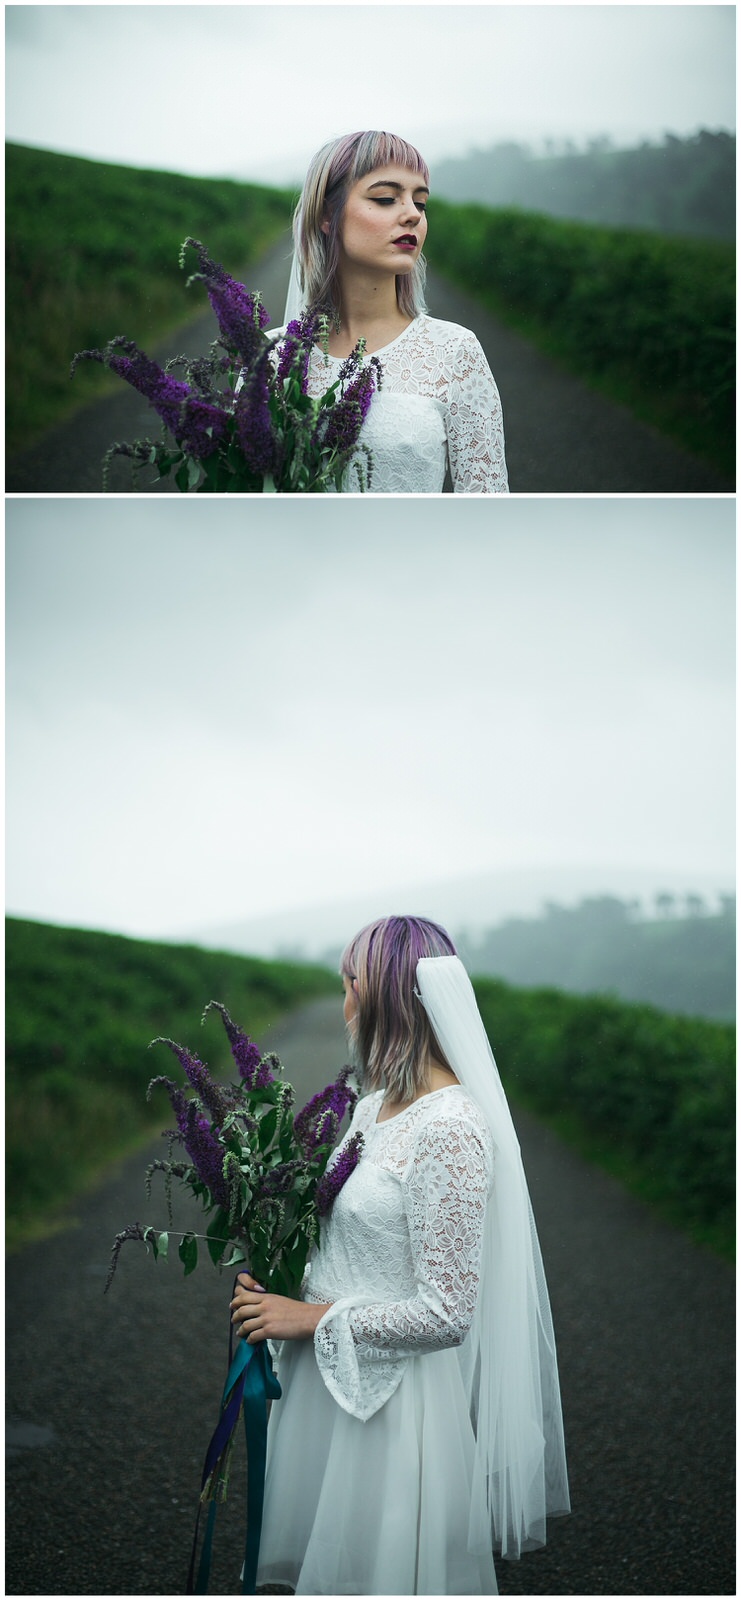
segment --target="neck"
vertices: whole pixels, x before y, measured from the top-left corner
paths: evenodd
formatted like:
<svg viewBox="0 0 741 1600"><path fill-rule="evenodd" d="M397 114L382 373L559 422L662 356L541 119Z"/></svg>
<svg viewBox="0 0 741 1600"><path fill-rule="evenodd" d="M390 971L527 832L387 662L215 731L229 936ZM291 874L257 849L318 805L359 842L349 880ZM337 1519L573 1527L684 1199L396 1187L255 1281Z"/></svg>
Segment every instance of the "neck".
<svg viewBox="0 0 741 1600"><path fill-rule="evenodd" d="M362 273L343 273L340 278L341 300L341 329L343 334L352 341L353 346L361 336L372 347L373 336L380 331L400 331L407 326L410 319L398 306L395 277L367 275Z"/></svg>

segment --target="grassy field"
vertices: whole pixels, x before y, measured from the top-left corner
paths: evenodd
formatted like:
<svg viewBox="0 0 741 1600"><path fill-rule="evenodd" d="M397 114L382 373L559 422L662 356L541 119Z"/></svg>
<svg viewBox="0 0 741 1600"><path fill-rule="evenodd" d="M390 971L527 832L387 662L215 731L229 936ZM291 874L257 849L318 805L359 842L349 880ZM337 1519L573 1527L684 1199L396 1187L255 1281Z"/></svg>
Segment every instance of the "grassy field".
<svg viewBox="0 0 741 1600"><path fill-rule="evenodd" d="M279 1015L315 996L337 992L337 976L326 968L301 966L9 919L6 928L6 1041L7 1230L10 1247L49 1230L65 1207L118 1156L139 1145L162 1125L162 1104L153 1115L144 1096L150 1078L173 1067L147 1050L149 1040L163 1034L182 1043L231 1076L232 1062L221 1027L200 1028L200 1016L208 999L221 999L241 1025L257 1037ZM491 978L478 978L474 986L510 1099L533 1111L586 1156L608 1170L693 1237L731 1259L734 1235L734 1028L702 1019L672 1016L649 1007L546 990L514 989Z"/></svg>
<svg viewBox="0 0 741 1600"><path fill-rule="evenodd" d="M514 209L494 211L478 205L451 205L437 200L430 208L430 253L434 266L578 375L731 477L735 467L735 251L733 244L667 237L637 230L572 223Z"/></svg>
<svg viewBox="0 0 741 1600"><path fill-rule="evenodd" d="M201 1030L200 1017L209 999L221 1000L241 1025L257 1038L280 1015L316 996L337 991L337 977L325 968L289 965L184 946L159 944L8 918L6 926L6 1222L10 1247L52 1226L56 1215L116 1158L150 1138L168 1116L165 1100L148 1106L145 1089L156 1074L179 1076L177 1067L166 1051L148 1052L150 1039L169 1036L203 1056L214 1071L232 1073L233 1065L222 1028L214 1021Z"/></svg>
<svg viewBox="0 0 741 1600"><path fill-rule="evenodd" d="M605 1168L675 1225L731 1261L735 1250L735 1027L701 1018L671 1015L655 1008L598 996L576 997L554 989L514 989L492 978L476 978L475 986L482 1014L510 1098L531 1110L588 1159Z"/></svg>
<svg viewBox="0 0 741 1600"><path fill-rule="evenodd" d="M201 238L214 258L239 277L290 223L291 196L282 191L218 179L203 179L109 165L10 144L6 146L6 384L7 404L6 449L11 456L92 395L120 388L120 380L87 362L70 382L70 361L77 350L102 347L119 332L150 349L155 341L209 307L205 295L196 284L186 292L186 274L178 265L179 247L186 236Z"/></svg>

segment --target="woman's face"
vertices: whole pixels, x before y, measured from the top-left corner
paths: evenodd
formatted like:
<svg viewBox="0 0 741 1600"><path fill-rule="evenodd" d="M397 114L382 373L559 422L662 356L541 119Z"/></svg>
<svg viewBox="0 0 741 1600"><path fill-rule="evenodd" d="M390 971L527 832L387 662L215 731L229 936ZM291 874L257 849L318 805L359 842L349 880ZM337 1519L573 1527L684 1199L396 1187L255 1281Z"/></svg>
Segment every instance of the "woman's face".
<svg viewBox="0 0 741 1600"><path fill-rule="evenodd" d="M355 183L350 190L340 224L340 264L396 274L410 272L419 258L427 232L426 204L429 192L421 175L402 167L391 165L373 171Z"/></svg>

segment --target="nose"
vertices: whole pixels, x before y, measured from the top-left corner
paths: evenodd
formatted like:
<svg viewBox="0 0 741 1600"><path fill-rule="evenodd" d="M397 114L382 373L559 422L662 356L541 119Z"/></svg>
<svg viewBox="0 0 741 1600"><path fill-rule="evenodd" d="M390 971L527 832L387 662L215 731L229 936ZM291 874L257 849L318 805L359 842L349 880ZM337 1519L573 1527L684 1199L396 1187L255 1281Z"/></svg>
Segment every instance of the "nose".
<svg viewBox="0 0 741 1600"><path fill-rule="evenodd" d="M404 196L405 200L404 207L404 219L408 221L419 222L423 213L421 208L417 203L412 195Z"/></svg>

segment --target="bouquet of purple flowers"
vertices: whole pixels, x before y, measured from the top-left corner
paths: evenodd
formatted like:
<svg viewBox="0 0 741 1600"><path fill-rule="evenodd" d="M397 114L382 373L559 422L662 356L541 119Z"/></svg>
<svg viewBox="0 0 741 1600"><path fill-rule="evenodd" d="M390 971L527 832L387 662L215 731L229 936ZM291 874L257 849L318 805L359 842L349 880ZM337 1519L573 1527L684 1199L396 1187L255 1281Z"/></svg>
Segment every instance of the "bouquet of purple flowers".
<svg viewBox="0 0 741 1600"><path fill-rule="evenodd" d="M178 491L206 493L240 492L323 493L333 488L341 493L345 472L352 466L361 493L371 485L373 455L359 437L375 391L381 387L382 368L376 356L364 363L365 348L362 339L342 365L336 379L318 399L307 394L310 356L316 343L325 348L330 325L328 315L319 311L306 312L278 337L265 333L269 318L258 293L251 293L209 257L201 242L188 237L180 248L181 267L189 246L197 252L200 268L187 282L204 282L220 333L207 354L192 360L178 355L162 367L122 335L111 340L104 349L79 351L72 360L71 375L82 360L93 360L108 367L146 397L162 422L162 438L112 444L104 459L104 489L114 455L129 457L134 473L151 464L163 478L173 472Z"/></svg>
<svg viewBox="0 0 741 1600"><path fill-rule="evenodd" d="M194 1093L190 1098L182 1087L163 1075L151 1080L148 1093L161 1084L168 1092L178 1128L168 1131L169 1159L150 1162L145 1178L149 1195L154 1172L163 1172L170 1220L173 1179L194 1193L212 1219L204 1235L182 1234L178 1252L187 1276L198 1263L198 1237L204 1238L213 1264L229 1268L245 1262L254 1278L274 1293L297 1297L311 1247L319 1241L319 1219L330 1211L333 1200L356 1165L362 1148L362 1135L354 1135L328 1173L327 1167L344 1114L351 1111L359 1098L349 1082L350 1067L344 1067L335 1082L323 1089L294 1117L295 1090L281 1077L282 1069L276 1054L263 1055L219 1002L210 1001L203 1014L213 1010L221 1015L240 1080L229 1085L214 1081L205 1064L184 1047L169 1039L158 1039L174 1052ZM116 1235L105 1289L110 1287L123 1243L134 1238L151 1245L154 1256L167 1256L170 1233L136 1222ZM173 1159L174 1145L182 1146L186 1159Z"/></svg>
<svg viewBox="0 0 741 1600"><path fill-rule="evenodd" d="M170 1141L169 1160L155 1159L146 1170L148 1192L155 1172L164 1173L170 1222L172 1218L172 1183L176 1179L195 1195L212 1219L204 1236L191 1231L180 1235L179 1254L187 1276L198 1264L198 1237L203 1237L215 1266L235 1267L243 1262L265 1290L294 1297L298 1296L310 1248L319 1241L320 1222L357 1164L362 1148L362 1134L352 1135L333 1164L328 1166L343 1117L358 1101L346 1067L294 1117L294 1093L274 1053L263 1055L219 1002L211 1001L203 1014L215 1009L222 1018L239 1076L238 1083L218 1083L195 1055L170 1039L158 1039L174 1052L193 1092L190 1097L176 1082L162 1075L151 1080L148 1093L161 1084L169 1095L177 1126L166 1135ZM195 1569L200 1513L196 1525L186 1593L207 1593L217 1503L226 1496L231 1456L239 1417L243 1410L248 1454L247 1521L242 1593L254 1593L262 1518L268 1401L281 1398L267 1343L252 1345L240 1338L234 1354L230 1327L229 1367L218 1422L206 1454L201 1481L201 1505L208 1504L208 1519L197 1576ZM105 1289L109 1289L123 1244L133 1238L151 1246L155 1257L168 1255L169 1233L137 1222L116 1235ZM182 1146L185 1159L172 1159L175 1144Z"/></svg>

